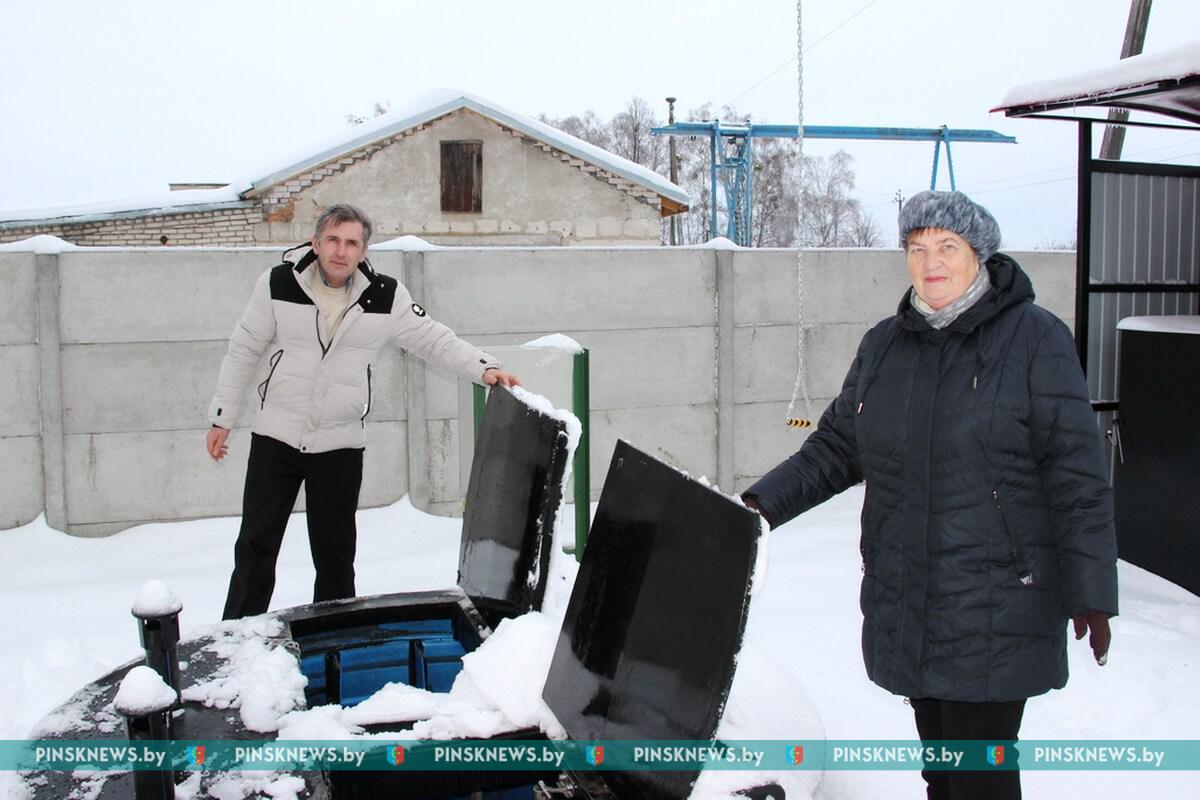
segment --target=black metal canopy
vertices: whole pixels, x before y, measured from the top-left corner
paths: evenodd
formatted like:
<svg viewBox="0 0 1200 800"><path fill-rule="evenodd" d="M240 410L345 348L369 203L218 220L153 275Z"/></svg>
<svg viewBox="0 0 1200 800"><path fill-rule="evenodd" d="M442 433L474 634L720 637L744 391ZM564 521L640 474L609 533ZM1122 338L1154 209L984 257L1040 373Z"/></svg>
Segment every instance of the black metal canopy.
<svg viewBox="0 0 1200 800"><path fill-rule="evenodd" d="M1200 126L1200 57L1200 41L1161 53L1134 56L1109 67L1069 76L1056 80L1018 86L1011 90L1003 103L991 111L1002 111L1009 117L1038 115L1064 110L1090 107L1119 108L1160 114Z"/></svg>

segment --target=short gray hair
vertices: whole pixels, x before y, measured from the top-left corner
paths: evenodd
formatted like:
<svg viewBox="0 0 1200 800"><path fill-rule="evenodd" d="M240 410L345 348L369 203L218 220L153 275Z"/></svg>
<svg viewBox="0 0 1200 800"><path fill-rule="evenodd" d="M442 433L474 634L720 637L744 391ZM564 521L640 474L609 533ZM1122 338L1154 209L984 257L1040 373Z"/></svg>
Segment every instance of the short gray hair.
<svg viewBox="0 0 1200 800"><path fill-rule="evenodd" d="M363 229L363 244L365 248L369 242L373 229L373 225L369 217L360 208L347 204L336 204L329 207L319 216L315 227L314 238L319 239L324 228L330 224L338 225L347 222L357 222L361 224Z"/></svg>

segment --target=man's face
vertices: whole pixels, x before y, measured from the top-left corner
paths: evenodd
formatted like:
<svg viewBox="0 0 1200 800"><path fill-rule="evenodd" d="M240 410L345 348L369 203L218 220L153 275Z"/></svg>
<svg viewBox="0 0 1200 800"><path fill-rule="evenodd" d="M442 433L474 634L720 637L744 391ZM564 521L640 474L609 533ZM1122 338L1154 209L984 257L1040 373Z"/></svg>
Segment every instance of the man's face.
<svg viewBox="0 0 1200 800"><path fill-rule="evenodd" d="M920 298L935 310L939 310L961 296L972 283L980 267L974 250L961 236L944 229L931 228L911 234L908 239L905 254L909 273L914 289Z"/></svg>
<svg viewBox="0 0 1200 800"><path fill-rule="evenodd" d="M343 286L363 259L367 248L364 242L364 232L362 224L356 221L346 221L327 224L311 242L320 267L328 284L335 287Z"/></svg>

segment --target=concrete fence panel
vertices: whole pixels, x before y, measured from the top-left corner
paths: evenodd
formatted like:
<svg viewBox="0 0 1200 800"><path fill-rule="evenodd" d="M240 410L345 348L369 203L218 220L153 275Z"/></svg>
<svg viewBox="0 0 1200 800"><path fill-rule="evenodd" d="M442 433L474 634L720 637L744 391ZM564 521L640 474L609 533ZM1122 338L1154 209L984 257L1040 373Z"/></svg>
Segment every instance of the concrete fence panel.
<svg viewBox="0 0 1200 800"><path fill-rule="evenodd" d="M0 373L6 377L0 383L0 469L4 478L0 481L0 529L18 526L35 518L44 509L44 488L42 478L40 383L40 355L38 347L38 293L36 257L33 253L3 252L0 256L0 278L6 290L0 294Z"/></svg>
<svg viewBox="0 0 1200 800"><path fill-rule="evenodd" d="M260 274L280 260L278 249L83 248L50 255L0 251L0 278L10 290L0 296L0 371L0 529L24 524L44 510L51 525L78 535L103 535L143 522L238 514L254 408L250 387L246 413L230 436L230 457L217 465L203 452L207 408L230 335ZM726 491L743 488L800 446L808 432L783 426L797 367L797 267L795 250L616 248L462 248L404 252L378 249L370 254L376 270L400 278L429 313L480 347L523 342L553 332L571 336L590 350L593 497L597 497L617 438L624 438L673 465L715 481ZM417 507L450 514L461 512L459 435L468 435L473 421L462 415L460 379L393 350L376 364L361 503L364 507L391 503L408 492ZM816 418L839 389L864 331L894 310L908 282L899 251L805 251L803 271L806 380ZM1032 276L1042 304L1069 321L1073 313L1074 257L1071 253L1018 254Z"/></svg>

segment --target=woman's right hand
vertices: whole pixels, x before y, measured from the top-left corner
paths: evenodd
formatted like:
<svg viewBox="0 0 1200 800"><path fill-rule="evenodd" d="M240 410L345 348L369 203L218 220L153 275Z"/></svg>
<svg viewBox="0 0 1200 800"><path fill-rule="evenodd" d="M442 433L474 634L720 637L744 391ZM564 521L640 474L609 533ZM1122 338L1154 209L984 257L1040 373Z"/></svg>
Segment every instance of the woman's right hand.
<svg viewBox="0 0 1200 800"><path fill-rule="evenodd" d="M1076 640L1082 639L1085 634L1090 630L1089 643L1093 651L1094 657L1098 665L1103 666L1107 663L1107 658L1112 636L1107 613L1096 611L1087 611L1072 618Z"/></svg>

